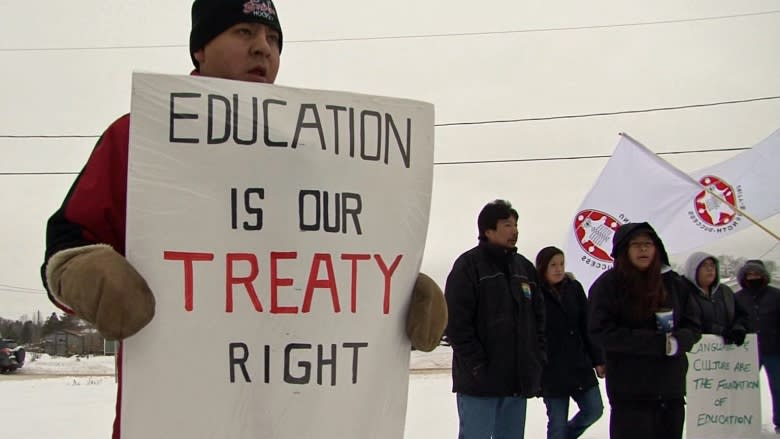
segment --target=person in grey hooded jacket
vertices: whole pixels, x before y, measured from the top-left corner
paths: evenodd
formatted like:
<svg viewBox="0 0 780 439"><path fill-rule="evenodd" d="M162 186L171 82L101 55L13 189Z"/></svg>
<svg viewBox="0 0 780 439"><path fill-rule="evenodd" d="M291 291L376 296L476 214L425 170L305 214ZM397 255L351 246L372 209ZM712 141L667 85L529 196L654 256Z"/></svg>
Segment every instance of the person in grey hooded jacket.
<svg viewBox="0 0 780 439"><path fill-rule="evenodd" d="M725 344L734 344L741 346L744 342L746 331L748 314L742 305L737 302L733 290L726 285L721 283L719 274L720 268L718 259L713 255L703 252L695 252L689 256L684 265L683 275L694 292L692 296L695 303L699 308L702 334L722 335Z"/></svg>

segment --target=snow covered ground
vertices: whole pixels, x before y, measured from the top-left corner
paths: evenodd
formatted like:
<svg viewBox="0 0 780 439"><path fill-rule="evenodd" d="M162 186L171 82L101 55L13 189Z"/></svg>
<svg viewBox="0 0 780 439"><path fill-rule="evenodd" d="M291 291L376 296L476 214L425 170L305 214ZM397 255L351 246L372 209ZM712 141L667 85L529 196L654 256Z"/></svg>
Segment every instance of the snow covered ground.
<svg viewBox="0 0 780 439"><path fill-rule="evenodd" d="M47 375L113 375L115 370L115 357L111 356L69 357L54 357L44 354L27 353L25 365L14 374L10 376Z"/></svg>
<svg viewBox="0 0 780 439"><path fill-rule="evenodd" d="M28 356L28 363L14 374L0 376L0 412L2 420L2 437L54 438L63 439L109 439L114 412L115 390L113 357L65 358L44 355L34 360ZM430 353L413 352L410 365L414 372L410 376L405 439L456 438L458 421L448 368L450 363L450 351L445 347ZM546 413L541 399L532 399L528 405L526 439L540 439L546 436ZM771 406L765 379L762 373L762 415L766 439L779 436L770 433ZM608 424L609 412L608 407L603 417L583 435L582 439L604 439L608 437Z"/></svg>

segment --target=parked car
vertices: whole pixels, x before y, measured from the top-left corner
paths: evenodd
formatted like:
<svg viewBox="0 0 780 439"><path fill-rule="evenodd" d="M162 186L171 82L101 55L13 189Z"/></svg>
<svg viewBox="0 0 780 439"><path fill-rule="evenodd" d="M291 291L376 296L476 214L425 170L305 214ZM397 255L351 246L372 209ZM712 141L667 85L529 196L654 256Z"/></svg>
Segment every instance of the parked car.
<svg viewBox="0 0 780 439"><path fill-rule="evenodd" d="M16 345L15 341L10 339L0 339L0 373L6 373L14 371L23 366L25 358L25 350L21 347Z"/></svg>

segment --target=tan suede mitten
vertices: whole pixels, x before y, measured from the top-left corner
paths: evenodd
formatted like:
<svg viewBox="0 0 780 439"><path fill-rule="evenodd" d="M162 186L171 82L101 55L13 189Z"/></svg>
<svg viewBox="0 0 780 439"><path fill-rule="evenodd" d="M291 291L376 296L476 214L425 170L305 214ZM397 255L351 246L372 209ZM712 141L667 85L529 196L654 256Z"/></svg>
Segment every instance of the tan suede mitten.
<svg viewBox="0 0 780 439"><path fill-rule="evenodd" d="M406 331L413 347L418 350L429 352L437 347L446 328L448 316L446 304L442 290L432 279L423 273L419 273L413 289L412 297L406 320Z"/></svg>
<svg viewBox="0 0 780 439"><path fill-rule="evenodd" d="M151 321L155 311L155 299L146 282L124 257L107 245L97 244L60 251L51 257L47 263L46 274L49 289L54 297L68 307L80 318L93 324L104 337L115 340L121 340L134 334Z"/></svg>

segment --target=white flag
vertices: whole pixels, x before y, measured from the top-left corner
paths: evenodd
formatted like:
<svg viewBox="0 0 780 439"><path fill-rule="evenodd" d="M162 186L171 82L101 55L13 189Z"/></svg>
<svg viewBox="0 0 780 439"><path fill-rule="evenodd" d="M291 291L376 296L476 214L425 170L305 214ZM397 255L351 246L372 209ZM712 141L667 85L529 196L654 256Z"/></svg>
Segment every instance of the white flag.
<svg viewBox="0 0 780 439"><path fill-rule="evenodd" d="M701 191L701 187L696 181L627 136L623 136L593 187L580 206L570 225L566 248L567 270L572 272L586 289L599 275L613 266L612 252L612 239L616 230L624 223L647 221L654 227L666 244L665 232L672 226L687 218L687 207L692 199Z"/></svg>
<svg viewBox="0 0 780 439"><path fill-rule="evenodd" d="M663 238L668 250L672 253L684 252L744 229L754 224L750 220L731 207L734 206L754 220L759 222L780 212L780 129L760 143L732 158L710 167L693 172L691 176L703 186L684 208L688 216L664 233Z"/></svg>

